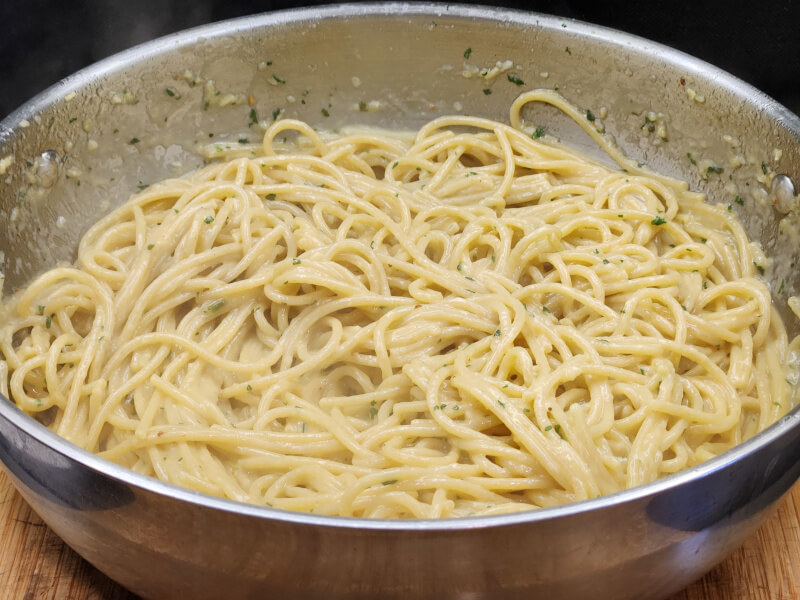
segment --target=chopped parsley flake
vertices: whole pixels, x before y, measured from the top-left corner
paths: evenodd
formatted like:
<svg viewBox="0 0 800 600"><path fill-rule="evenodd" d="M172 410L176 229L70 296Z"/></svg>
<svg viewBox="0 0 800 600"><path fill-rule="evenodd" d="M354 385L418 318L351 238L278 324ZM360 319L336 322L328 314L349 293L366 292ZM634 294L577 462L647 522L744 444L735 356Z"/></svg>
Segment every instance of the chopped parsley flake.
<svg viewBox="0 0 800 600"><path fill-rule="evenodd" d="M655 218L651 220L651 224L657 226L664 225L667 221L660 216L656 216Z"/></svg>
<svg viewBox="0 0 800 600"><path fill-rule="evenodd" d="M492 90L488 88L486 88L482 90L485 95L490 95L492 94Z"/></svg>
<svg viewBox="0 0 800 600"><path fill-rule="evenodd" d="M706 173L710 173L711 172L719 174L723 172L723 168L715 165L709 165L707 168Z"/></svg>
<svg viewBox="0 0 800 600"><path fill-rule="evenodd" d="M384 481L381 484L385 486L397 483L399 481L396 479L392 479Z"/></svg>
<svg viewBox="0 0 800 600"><path fill-rule="evenodd" d="M570 46L566 46L565 48L565 52L570 55L572 55L572 53L569 47Z"/></svg>
<svg viewBox="0 0 800 600"><path fill-rule="evenodd" d="M207 312L216 312L222 308L225 305L226 301L225 299L219 299L212 302L207 308Z"/></svg>
<svg viewBox="0 0 800 600"><path fill-rule="evenodd" d="M508 74L507 77L508 81L518 86L520 86L524 85L524 81L515 75L511 74Z"/></svg>
<svg viewBox="0 0 800 600"><path fill-rule="evenodd" d="M172 87L169 87L165 88L165 93L169 96L174 98L179 99L181 98L181 94L174 88Z"/></svg>
<svg viewBox="0 0 800 600"><path fill-rule="evenodd" d="M152 250L154 247L154 243L153 245L152 243L147 245L147 250Z"/></svg>
<svg viewBox="0 0 800 600"><path fill-rule="evenodd" d="M274 80L280 84L285 84L286 82L287 81L273 74L272 77Z"/></svg>
<svg viewBox="0 0 800 600"><path fill-rule="evenodd" d="M255 108L251 108L249 112L249 122L248 127L258 123L258 117Z"/></svg>
<svg viewBox="0 0 800 600"><path fill-rule="evenodd" d="M542 311L550 315L551 311L548 307L544 306L542 307Z"/></svg>
<svg viewBox="0 0 800 600"><path fill-rule="evenodd" d="M301 259L297 258L293 258L292 263L293 265L297 265L301 264Z"/></svg>
<svg viewBox="0 0 800 600"><path fill-rule="evenodd" d="M754 262L753 263L754 267L756 268L759 274L763 276L765 274L765 270L764 267Z"/></svg>
<svg viewBox="0 0 800 600"><path fill-rule="evenodd" d="M591 122L594 122L596 119L595 115L591 112L593 111L587 109L586 114L586 119Z"/></svg>
<svg viewBox="0 0 800 600"><path fill-rule="evenodd" d="M545 130L541 127L537 127L534 131L531 136L534 140L540 138L545 135Z"/></svg>
<svg viewBox="0 0 800 600"><path fill-rule="evenodd" d="M278 108L277 108L272 111L272 117L273 121L277 120L280 114L282 109Z"/></svg>
<svg viewBox="0 0 800 600"><path fill-rule="evenodd" d="M494 336L499 336L501 335L501 331L502 330L498 329L494 331Z"/></svg>
<svg viewBox="0 0 800 600"><path fill-rule="evenodd" d="M325 108L322 108L321 110L321 114L326 118L330 116L330 115L329 111Z"/></svg>
<svg viewBox="0 0 800 600"><path fill-rule="evenodd" d="M468 60L472 52L471 46L470 48L467 48L464 52L464 58Z"/></svg>
<svg viewBox="0 0 800 600"><path fill-rule="evenodd" d="M210 224L214 221L214 217L213 216L209 216L205 218L204 221L206 224Z"/></svg>
<svg viewBox="0 0 800 600"><path fill-rule="evenodd" d="M268 194L267 194L265 198L270 201L276 199L276 194L272 193Z"/></svg>
<svg viewBox="0 0 800 600"><path fill-rule="evenodd" d="M766 175L767 173L767 167L764 161L761 162L761 167L762 173Z"/></svg>
<svg viewBox="0 0 800 600"><path fill-rule="evenodd" d="M138 138L134 137L129 141L129 144L134 145L140 142L140 141Z"/></svg>
<svg viewBox="0 0 800 600"><path fill-rule="evenodd" d="M693 157L691 153L687 153L687 156L691 164L696 165L697 163L695 159Z"/></svg>

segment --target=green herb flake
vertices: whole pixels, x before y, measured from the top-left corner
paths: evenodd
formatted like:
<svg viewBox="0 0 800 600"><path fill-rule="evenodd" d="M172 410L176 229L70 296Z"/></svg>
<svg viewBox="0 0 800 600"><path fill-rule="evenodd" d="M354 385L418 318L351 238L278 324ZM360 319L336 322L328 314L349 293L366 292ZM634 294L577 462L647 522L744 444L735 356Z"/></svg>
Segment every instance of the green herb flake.
<svg viewBox="0 0 800 600"><path fill-rule="evenodd" d="M611 262L607 259L603 259L603 264L608 264Z"/></svg>
<svg viewBox="0 0 800 600"><path fill-rule="evenodd" d="M512 74L508 74L507 77L508 81L518 86L521 86L525 84L524 81L515 75Z"/></svg>
<svg viewBox="0 0 800 600"><path fill-rule="evenodd" d="M273 121L277 120L281 113L282 108L277 108L272 111L272 117Z"/></svg>
<svg viewBox="0 0 800 600"><path fill-rule="evenodd" d="M253 125L258 123L258 116L255 108L251 108L249 112L249 120L248 127L251 127ZM210 136L212 135L214 134L210 134Z"/></svg>
<svg viewBox="0 0 800 600"><path fill-rule="evenodd" d="M566 46L565 48L565 52L570 55L572 55L572 53L569 47L570 46ZM592 118L591 120L593 120Z"/></svg>
<svg viewBox="0 0 800 600"><path fill-rule="evenodd" d="M544 431L549 431L553 429L553 426L551 425L549 425L544 428Z"/></svg>
<svg viewBox="0 0 800 600"><path fill-rule="evenodd" d="M321 110L321 114L325 117L330 117L330 113L329 112L326 108L322 108Z"/></svg>
<svg viewBox="0 0 800 600"><path fill-rule="evenodd" d="M386 486L397 483L399 481L396 479L391 479L382 482L382 485Z"/></svg>
<svg viewBox="0 0 800 600"><path fill-rule="evenodd" d="M210 224L214 221L214 217L213 216L209 216L205 218L204 221L206 224Z"/></svg>
<svg viewBox="0 0 800 600"><path fill-rule="evenodd" d="M763 174L766 175L767 173L767 165L762 160L761 165L761 169Z"/></svg>
<svg viewBox="0 0 800 600"><path fill-rule="evenodd" d="M753 263L753 264L756 269L761 276L765 275L765 271L764 267L754 262Z"/></svg>
<svg viewBox="0 0 800 600"><path fill-rule="evenodd" d="M166 89L165 87L165 92L167 95L176 99L180 99L182 97L181 95L175 88L171 87L167 87Z"/></svg>
<svg viewBox="0 0 800 600"><path fill-rule="evenodd" d="M136 137L134 137L130 139L129 144L132 145L138 144L141 141Z"/></svg>
<svg viewBox="0 0 800 600"><path fill-rule="evenodd" d="M43 315L45 307L44 305L39 305L38 308L38 313L39 315Z"/></svg>
<svg viewBox="0 0 800 600"><path fill-rule="evenodd" d="M464 55L463 53L465 59L469 59L470 56L472 52L471 46L464 51Z"/></svg>
<svg viewBox="0 0 800 600"><path fill-rule="evenodd" d="M272 77L277 83L281 84L285 84L286 82L286 80L281 78L276 75L273 74Z"/></svg>
<svg viewBox="0 0 800 600"><path fill-rule="evenodd" d="M248 384L246 387L247 391L252 391L252 389L253 389L251 384Z"/></svg>
<svg viewBox="0 0 800 600"><path fill-rule="evenodd" d="M463 264L459 263L457 266L457 270L460 271L464 270L463 269Z"/></svg>
<svg viewBox="0 0 800 600"><path fill-rule="evenodd" d="M691 153L687 153L687 156L692 165L697 165L697 163Z"/></svg>
<svg viewBox="0 0 800 600"><path fill-rule="evenodd" d="M77 119L77 117L73 117L69 119L69 122L70 124L76 121Z"/></svg>
<svg viewBox="0 0 800 600"><path fill-rule="evenodd" d="M651 220L651 224L656 226L660 226L665 224L667 221L660 216L656 216L655 218Z"/></svg>
<svg viewBox="0 0 800 600"><path fill-rule="evenodd" d="M50 328L52 324L52 320L55 315L56 314L52 314L48 316L47 316L45 320L45 324L46 328Z"/></svg>
<svg viewBox="0 0 800 600"><path fill-rule="evenodd" d="M358 106L360 112L366 112L367 110L367 106L366 102L362 101L359 101Z"/></svg>
<svg viewBox="0 0 800 600"><path fill-rule="evenodd" d="M534 139L538 139L544 136L545 134L545 130L541 127L536 127L534 131L531 136Z"/></svg>
<svg viewBox="0 0 800 600"><path fill-rule="evenodd" d="M292 264L294 265L298 265L301 264L301 259L297 258L293 258L292 260Z"/></svg>
<svg viewBox="0 0 800 600"><path fill-rule="evenodd" d="M484 95L490 95L492 94L492 90L489 88L485 88L482 90Z"/></svg>
<svg viewBox="0 0 800 600"><path fill-rule="evenodd" d="M265 196L266 200L271 201L276 199L276 194L274 193L270 193Z"/></svg>
<svg viewBox="0 0 800 600"><path fill-rule="evenodd" d="M494 331L494 336L499 336L501 335L501 331L502 330L498 329Z"/></svg>
<svg viewBox="0 0 800 600"><path fill-rule="evenodd" d="M153 245L152 243L147 245L147 250L152 250L154 247L154 243Z"/></svg>
<svg viewBox="0 0 800 600"><path fill-rule="evenodd" d="M542 311L548 314L551 314L551 310L548 307L544 306L542 307Z"/></svg>
<svg viewBox="0 0 800 600"><path fill-rule="evenodd" d="M781 280L781 282L780 286L778 290L778 294L780 294L783 292L784 288L785 280Z"/></svg>
<svg viewBox="0 0 800 600"><path fill-rule="evenodd" d="M207 307L206 311L211 313L219 311L225 304L227 300L223 299L219 299L214 301Z"/></svg>
<svg viewBox="0 0 800 600"><path fill-rule="evenodd" d="M591 122L594 122L596 119L595 115L591 112L593 111L587 109L586 112L586 119Z"/></svg>
<svg viewBox="0 0 800 600"><path fill-rule="evenodd" d="M723 168L715 165L709 165L707 168L706 172L707 174L712 172L715 173L720 174L723 172Z"/></svg>

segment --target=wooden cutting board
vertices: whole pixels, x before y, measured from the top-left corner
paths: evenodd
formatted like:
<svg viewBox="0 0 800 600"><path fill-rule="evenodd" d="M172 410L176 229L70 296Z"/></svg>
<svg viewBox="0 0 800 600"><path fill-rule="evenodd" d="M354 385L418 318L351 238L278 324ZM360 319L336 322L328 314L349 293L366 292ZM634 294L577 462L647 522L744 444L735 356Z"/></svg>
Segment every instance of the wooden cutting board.
<svg viewBox="0 0 800 600"><path fill-rule="evenodd" d="M137 597L106 577L68 548L33 512L11 485L4 471L0 468L0 598L10 600L132 600ZM776 512L740 549L709 573L670 600L795 600L800 598L800 482L783 501Z"/></svg>

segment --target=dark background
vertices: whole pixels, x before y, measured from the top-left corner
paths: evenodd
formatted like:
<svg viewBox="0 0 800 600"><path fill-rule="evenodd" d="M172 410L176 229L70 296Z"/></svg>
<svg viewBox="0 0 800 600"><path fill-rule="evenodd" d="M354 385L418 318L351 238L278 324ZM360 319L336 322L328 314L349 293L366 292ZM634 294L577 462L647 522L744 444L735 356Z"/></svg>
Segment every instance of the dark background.
<svg viewBox="0 0 800 600"><path fill-rule="evenodd" d="M190 27L229 18L284 8L327 3L314 1L195 0L191 2L170 0L0 0L0 119L35 94L67 75L104 57L147 40ZM571 0L539 1L483 3L537 11L613 27L673 46L727 70L771 95L795 112L800 114L800 2L768 0L758 2L751 0L698 0L686 3L645 0L630 2L599 0L589 3Z"/></svg>

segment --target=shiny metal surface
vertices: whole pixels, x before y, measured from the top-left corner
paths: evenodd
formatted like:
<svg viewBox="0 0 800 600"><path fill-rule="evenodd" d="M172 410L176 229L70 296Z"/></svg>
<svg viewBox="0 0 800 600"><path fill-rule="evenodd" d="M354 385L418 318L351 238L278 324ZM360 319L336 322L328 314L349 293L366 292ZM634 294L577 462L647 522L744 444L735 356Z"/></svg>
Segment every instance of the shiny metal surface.
<svg viewBox="0 0 800 600"><path fill-rule="evenodd" d="M32 100L0 124L0 161L8 156L0 185L0 248L6 293L44 268L72 257L78 238L99 215L123 201L138 186L200 165L199 146L258 133L247 102L222 107L204 89L209 79L222 96L254 98L257 119L269 123L275 110L329 129L349 123L413 127L441 113L462 112L504 120L510 101L525 87L557 87L568 99L605 117L603 123L627 154L663 172L678 175L726 204L738 193L748 231L777 258L772 277L787 281L775 304L787 319L786 294L797 293L798 275L789 265L800 249L780 241L780 211L772 210L766 169L800 182L800 120L764 95L709 65L645 40L597 27L533 14L473 7L385 4L330 7L259 16L201 28L137 47L83 71ZM25 499L64 540L105 573L146 598L290 597L331 598L664 598L700 576L746 538L800 474L800 414L795 410L766 432L719 458L650 485L584 503L514 515L442 521L381 522L299 514L242 505L179 489L122 469L66 443L0 397L0 458ZM590 150L590 142L572 123L544 107L534 107L524 116L571 144ZM512 73L526 82L522 89L501 74L491 83L462 76L465 62L481 68L511 59ZM645 131L650 110L666 125L669 142ZM723 174L703 172L703 160L725 167ZM362 112L358 103L372 101L379 110ZM745 165L729 169L731 159L740 155Z"/></svg>

